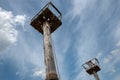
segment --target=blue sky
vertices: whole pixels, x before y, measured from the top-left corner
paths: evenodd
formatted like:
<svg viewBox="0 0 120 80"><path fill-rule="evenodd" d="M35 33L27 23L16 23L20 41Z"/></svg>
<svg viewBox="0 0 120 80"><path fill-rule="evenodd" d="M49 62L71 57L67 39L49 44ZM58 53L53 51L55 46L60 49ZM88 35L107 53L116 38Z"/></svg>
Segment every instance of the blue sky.
<svg viewBox="0 0 120 80"><path fill-rule="evenodd" d="M62 23L63 23L52 35L53 42L54 44L54 48L57 59L58 66L61 80L92 80L95 78L92 76L88 75L82 67L81 65L87 61L95 57L99 60L101 69L102 70L98 73L101 80L119 80L120 78L120 22L120 1L118 0L51 0L55 6L61 11L62 15ZM0 80L44 80L45 76L44 54L43 47L43 36L33 28L30 25L30 21L35 14L48 2L51 1L49 0L0 0Z"/></svg>

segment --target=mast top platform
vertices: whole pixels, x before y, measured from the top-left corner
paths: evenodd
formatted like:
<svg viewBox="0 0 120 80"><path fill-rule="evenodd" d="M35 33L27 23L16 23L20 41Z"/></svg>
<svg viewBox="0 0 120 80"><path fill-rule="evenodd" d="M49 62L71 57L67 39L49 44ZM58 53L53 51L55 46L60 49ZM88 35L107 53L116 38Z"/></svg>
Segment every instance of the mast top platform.
<svg viewBox="0 0 120 80"><path fill-rule="evenodd" d="M51 33L55 31L62 23L61 21L62 15L60 11L50 2L44 6L32 19L31 21L31 25L37 30L41 33L43 34L43 27L42 29L44 22L47 22L45 21L49 22L51 31Z"/></svg>
<svg viewBox="0 0 120 80"><path fill-rule="evenodd" d="M95 58L93 58L93 59L87 62L82 65L84 69L85 69L87 73L91 75L95 72L97 72L101 70L99 66L99 61Z"/></svg>

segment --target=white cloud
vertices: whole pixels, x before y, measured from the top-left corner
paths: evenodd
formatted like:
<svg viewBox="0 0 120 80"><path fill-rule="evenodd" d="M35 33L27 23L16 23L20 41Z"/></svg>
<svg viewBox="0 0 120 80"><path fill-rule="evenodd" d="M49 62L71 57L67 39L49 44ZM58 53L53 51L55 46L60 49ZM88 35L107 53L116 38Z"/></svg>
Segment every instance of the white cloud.
<svg viewBox="0 0 120 80"><path fill-rule="evenodd" d="M20 73L21 72L16 72L16 75L19 75Z"/></svg>
<svg viewBox="0 0 120 80"><path fill-rule="evenodd" d="M112 55L108 55L105 59L104 57L104 64L108 64L111 60L112 59Z"/></svg>
<svg viewBox="0 0 120 80"><path fill-rule="evenodd" d="M116 72L116 68L115 67L117 66L114 66L118 63L119 65L120 60L119 55L120 57L120 47L118 46L119 42L118 42L115 47L117 47L115 49L111 50L110 54L109 54L105 57L103 59L103 63L104 65L108 65L110 66L106 67L106 69L107 67L106 72L110 72L111 74L115 72Z"/></svg>
<svg viewBox="0 0 120 80"><path fill-rule="evenodd" d="M74 15L78 15L86 8L88 0L83 0L85 1L81 0L74 0L73 3L73 11Z"/></svg>
<svg viewBox="0 0 120 80"><path fill-rule="evenodd" d="M96 55L95 52L95 51L100 49L101 44L99 44L98 39L101 39L98 36L96 33L101 31L102 30L97 29L101 27L100 25L105 21L109 19L110 19L110 16L111 18L113 14L111 14L112 12L113 11L108 9L111 7L112 2L108 1L109 0L104 1L104 0L98 2L97 0L72 0L72 7L73 7L67 15L69 17L71 14L72 18L72 19L76 18L77 15L77 18L80 18L80 21L79 19L76 27L75 25L76 29L80 32L76 34L78 35L77 37L79 36L78 40L80 41L76 42L76 45L78 45L76 49L77 49L78 57L77 61L75 62L78 64L80 64L76 66L76 70L80 69L80 67L79 65L86 60ZM117 47L118 46L120 45L120 42L118 42L116 47L118 48L115 49L110 51L110 54L104 54L104 51L103 53L99 53L97 54L97 58L100 58L101 60L100 64L103 65L111 65L107 67L106 66L104 67L105 71L110 72L115 72L116 70L116 64L120 62L119 55L120 57L120 48ZM120 39L120 24L118 24L118 28L115 33L117 38ZM100 20L101 15L102 16L104 16L104 19L102 19L103 21L102 23ZM101 34L99 36L104 36L101 32ZM79 75L77 78L81 79L81 78ZM111 21L115 22L112 20L111 20ZM84 76L86 75L84 74L83 74ZM106 29L108 30L107 27ZM93 46L94 48L91 47ZM98 4L99 2L99 6ZM109 35L108 33L107 35ZM77 28L78 27L80 28ZM86 30L83 30L84 29Z"/></svg>
<svg viewBox="0 0 120 80"><path fill-rule="evenodd" d="M119 46L120 44L120 22L119 20L115 28L114 29L114 35L115 39L119 41L117 45Z"/></svg>
<svg viewBox="0 0 120 80"><path fill-rule="evenodd" d="M99 52L96 57L99 58L101 58L103 55L103 53L101 52Z"/></svg>
<svg viewBox="0 0 120 80"><path fill-rule="evenodd" d="M79 73L75 79L76 80L81 80L79 79L84 80L93 80L89 77L91 77L83 68Z"/></svg>
<svg viewBox="0 0 120 80"><path fill-rule="evenodd" d="M116 46L120 46L120 40L116 45Z"/></svg>
<svg viewBox="0 0 120 80"><path fill-rule="evenodd" d="M119 47L118 49L112 50L111 53L113 56L117 56L119 54L120 50Z"/></svg>
<svg viewBox="0 0 120 80"><path fill-rule="evenodd" d="M9 45L14 44L17 40L18 32L15 28L15 26L19 24L20 25L24 26L25 22L25 15L16 15L18 16L12 15L14 14L10 11L7 11L3 9L0 7L0 51L2 51L8 47Z"/></svg>
<svg viewBox="0 0 120 80"><path fill-rule="evenodd" d="M42 69L38 70L34 70L34 68L37 68L42 66L42 68L44 68L43 61L44 63L44 57L42 53L43 53L43 48L38 44L39 40L35 40L37 39L33 38L37 36L33 35L29 37L26 38L26 34L25 36L24 34L20 32L18 37L18 29L17 31L16 26L18 26L18 25L23 27L24 28L25 23L26 19L26 15L15 15L11 12L13 11L7 11L1 8L0 9L0 51L3 51L11 45L18 44L11 50L7 50L11 52L9 54L5 54L7 58L11 58L12 61L12 59L14 60L16 65L13 67L17 67L18 71L15 73L17 77L18 76L22 76L20 77L25 78L27 74L30 74L31 77L31 73L31 72L35 72L32 75L35 77L39 77L44 78L44 74L45 74L43 69L41 70ZM30 40L33 42L29 43L29 41ZM30 70L29 67L32 67ZM29 40L26 39L30 38L29 39ZM34 45L34 50L33 48ZM23 45L24 43L24 47ZM29 71L30 73L28 73ZM41 42L42 44L42 41ZM19 43L16 43L17 42ZM30 46L31 45L33 46ZM40 53L42 54L39 54Z"/></svg>
<svg viewBox="0 0 120 80"><path fill-rule="evenodd" d="M15 20L14 18L15 22L16 22L21 25L24 26L26 17L25 15L19 15L15 16Z"/></svg>
<svg viewBox="0 0 120 80"><path fill-rule="evenodd" d="M33 77L40 77L44 79L45 79L45 70L43 69L39 69L37 70L33 73Z"/></svg>
<svg viewBox="0 0 120 80"><path fill-rule="evenodd" d="M70 1L72 2L72 9L70 10L69 11L66 16L68 16L68 17L72 15L72 19L71 17L72 21L76 16L80 16L86 9L87 8L89 7L87 6L92 6L96 0L74 0Z"/></svg>

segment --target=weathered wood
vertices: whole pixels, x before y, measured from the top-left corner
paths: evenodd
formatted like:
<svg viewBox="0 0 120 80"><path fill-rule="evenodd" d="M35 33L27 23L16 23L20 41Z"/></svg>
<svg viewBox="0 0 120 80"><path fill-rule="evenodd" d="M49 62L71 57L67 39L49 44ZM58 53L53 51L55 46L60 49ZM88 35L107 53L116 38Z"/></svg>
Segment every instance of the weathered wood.
<svg viewBox="0 0 120 80"><path fill-rule="evenodd" d="M51 32L50 29L51 31L51 26L50 25L47 21L43 23L43 29L44 43L44 52L45 58L46 72L46 80L58 80L58 78L55 65L54 57L52 49L51 38L51 34L50 36Z"/></svg>
<svg viewBox="0 0 120 80"><path fill-rule="evenodd" d="M97 72L93 72L93 74L96 80L100 80L98 75Z"/></svg>

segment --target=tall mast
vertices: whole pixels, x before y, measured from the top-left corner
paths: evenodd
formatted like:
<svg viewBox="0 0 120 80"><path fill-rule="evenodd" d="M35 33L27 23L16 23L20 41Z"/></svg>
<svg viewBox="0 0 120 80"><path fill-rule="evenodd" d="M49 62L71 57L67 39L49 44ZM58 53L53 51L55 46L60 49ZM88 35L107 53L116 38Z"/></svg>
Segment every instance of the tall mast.
<svg viewBox="0 0 120 80"><path fill-rule="evenodd" d="M99 61L95 58L93 58L93 59L87 62L82 65L84 69L85 69L88 74L93 75L94 75L95 79L96 80L100 80L98 75L97 72L101 70L99 66Z"/></svg>
<svg viewBox="0 0 120 80"><path fill-rule="evenodd" d="M31 25L38 31L43 34L44 40L44 56L46 68L46 80L59 80L59 77L58 76L55 62L54 55L52 47L51 34L53 32L62 24L61 19L62 16L59 10L50 2L46 5L45 4L45 8L44 6L43 9L34 17L33 18L31 21ZM52 11L53 9L56 10L56 11L58 15L54 15L56 14Z"/></svg>

